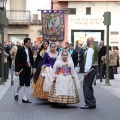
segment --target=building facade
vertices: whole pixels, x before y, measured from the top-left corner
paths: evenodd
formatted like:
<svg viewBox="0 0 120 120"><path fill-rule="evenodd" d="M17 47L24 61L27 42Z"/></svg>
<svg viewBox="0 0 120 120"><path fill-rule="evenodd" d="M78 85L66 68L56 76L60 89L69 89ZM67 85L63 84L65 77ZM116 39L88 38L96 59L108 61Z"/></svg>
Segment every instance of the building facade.
<svg viewBox="0 0 120 120"><path fill-rule="evenodd" d="M6 8L7 12L7 17L9 21L8 30L7 34L5 34L5 40L9 40L15 43L18 41L21 43L22 43L25 37L30 37L32 41L32 42L37 41L39 41L38 42L42 40L42 29L41 20L40 11L36 11L41 7L42 9L49 9L51 8L51 1L49 0L46 1L50 1L50 3L44 8L44 6L40 5L41 3L42 2L38 0L34 0L34 6L32 0L7 0L7 4Z"/></svg>
<svg viewBox="0 0 120 120"><path fill-rule="evenodd" d="M120 28L120 22L119 24L120 19L119 14L120 8L120 4L119 0L114 1L112 0L105 1L103 0L97 1L99 0L90 1L92 0L83 1L85 0L53 0L53 8L56 9L63 9L68 10L68 12L65 18L65 30L66 33L65 40L66 41L74 43L78 40L80 44L86 44L86 39L90 36L94 37L96 42L97 43L103 39L106 45L106 27L103 22L104 18L103 17L104 12L108 12L107 11L111 12L111 24L109 27L109 41L111 46L117 45L118 47L120 44Z"/></svg>
<svg viewBox="0 0 120 120"><path fill-rule="evenodd" d="M103 14L108 11L111 12L111 23L110 27L109 36L110 45L114 46L115 45L119 46L120 44L120 28L120 22L119 24L120 19L119 15L120 7L120 0L114 0L116 1L110 0L106 1L102 0L98 1L99 0L90 1L92 0L83 1L85 0L49 0L50 2L49 4L48 2L46 9L43 5L43 9L64 10L65 12L65 34L63 44L66 42L70 42L75 43L78 39L80 44L81 43L85 44L86 42L87 37L92 36L95 38L96 43L100 41L100 40L104 40L104 41L106 45L106 27L103 23ZM8 0L7 3L7 17L9 21L8 31L5 35L5 40L10 40L13 42L19 41L22 42L24 37L29 37L34 41L38 41L42 39L42 27L40 17L40 11L36 11L41 7L37 6L37 4L41 4L41 1L37 0L35 0L36 5L32 7L32 0Z"/></svg>

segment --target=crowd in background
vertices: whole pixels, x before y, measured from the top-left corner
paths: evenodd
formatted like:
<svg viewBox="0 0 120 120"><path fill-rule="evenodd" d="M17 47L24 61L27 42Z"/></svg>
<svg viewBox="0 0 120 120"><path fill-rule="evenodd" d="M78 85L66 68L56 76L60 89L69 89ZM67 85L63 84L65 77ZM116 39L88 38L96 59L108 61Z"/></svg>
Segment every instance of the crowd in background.
<svg viewBox="0 0 120 120"><path fill-rule="evenodd" d="M79 73L83 73L84 71L84 54L87 49L87 45L84 45L84 47L80 44L78 42L78 40L75 45L72 43L70 43L66 42L63 48L62 44L60 42L56 42L57 46L57 49L55 49L59 52L65 49L65 50L69 51L70 55L71 54L73 61L75 67L79 66L80 70L79 68ZM119 65L119 50L118 46L109 46L109 63L110 75L109 77L110 79L114 79L114 74L118 74L117 69ZM8 61L9 65L9 67L10 69L12 64L13 66L14 68L15 57L17 50L18 49L24 45L18 42L15 43L17 44L15 44L10 41L6 41L4 45L5 49L5 57L4 62L7 63ZM97 47L98 49L98 59L99 71L100 69L100 65L102 65L102 77L105 78L106 64L106 46L105 46L103 41L100 41ZM37 57L37 56L41 49L42 46L43 48L43 41L40 41L42 42L38 44L36 41L33 44L31 41L31 48L33 53L34 59L35 61ZM100 74L100 71L99 72Z"/></svg>
<svg viewBox="0 0 120 120"><path fill-rule="evenodd" d="M77 40L76 44L66 42L63 48L62 43L58 42L50 42L46 40L42 41L38 44L36 41L32 43L30 38L25 38L24 41L24 45L17 42L15 44L10 41L5 42L5 44L4 49L5 47L4 55L5 55L4 59L5 67L7 64L11 70L11 68L15 69L15 75L17 75L16 72L16 66L22 65L24 66L24 64L19 64L20 60L24 63L24 60L22 58L26 57L27 62L26 67L23 67L23 71L19 76L19 72L17 72L21 81L24 77L22 74L28 76L27 69L25 74L25 69L29 68L30 72L29 71L30 79L32 78L32 86L34 89L32 96L36 98L42 99L46 99L50 102L64 103L64 105L67 103L76 103L80 102L79 96L78 94L79 88L80 87L76 85L79 85L79 81L76 73L75 70L76 67L79 68L79 73L84 73L85 75L85 71L84 69L86 64L86 60L89 63L89 59L85 59L87 55L92 49L89 48L93 45L95 48L93 57L92 55L88 57L90 58L92 56L91 60L95 62L92 67L96 68L98 65L98 78L106 78L106 64L108 61L106 61L106 46L105 46L103 41L100 41L98 45L95 46L94 42L94 38L90 37L87 41L87 45L81 45ZM109 75L109 79L114 79L114 74L118 73L117 69L119 66L119 48L116 46L112 46L114 47L109 46ZM31 103L26 96L27 96L27 93L29 85L31 80L27 83L26 87L25 85L26 90L23 97L22 102L27 103ZM14 95L14 99L18 102L18 93L20 89L23 85L19 85ZM32 63L34 63L34 66L33 73L31 76L31 67ZM66 92L65 94L66 88L67 85L67 91L71 91L70 93ZM94 61L94 57L96 58L96 61ZM18 64L15 62L18 61ZM33 62L31 62L31 58ZM25 51L28 50L28 52ZM54 86L56 85L57 87ZM62 87L60 86L63 85ZM92 106L95 107L97 106Z"/></svg>

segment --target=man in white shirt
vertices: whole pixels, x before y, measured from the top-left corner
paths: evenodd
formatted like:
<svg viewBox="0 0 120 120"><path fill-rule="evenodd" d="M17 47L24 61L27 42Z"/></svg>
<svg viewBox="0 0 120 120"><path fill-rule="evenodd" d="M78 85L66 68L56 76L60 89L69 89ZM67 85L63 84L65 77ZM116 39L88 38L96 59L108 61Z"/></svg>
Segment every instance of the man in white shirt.
<svg viewBox="0 0 120 120"><path fill-rule="evenodd" d="M93 37L89 37L87 40L88 51L87 49L84 60L85 65L84 70L85 68L84 73L84 77L83 88L84 98L86 105L79 108L84 109L89 109L96 108L96 101L94 95L92 86L94 79L94 78L96 74L96 67L95 67L97 60L98 56L96 55L98 54L97 49L94 44L94 39Z"/></svg>

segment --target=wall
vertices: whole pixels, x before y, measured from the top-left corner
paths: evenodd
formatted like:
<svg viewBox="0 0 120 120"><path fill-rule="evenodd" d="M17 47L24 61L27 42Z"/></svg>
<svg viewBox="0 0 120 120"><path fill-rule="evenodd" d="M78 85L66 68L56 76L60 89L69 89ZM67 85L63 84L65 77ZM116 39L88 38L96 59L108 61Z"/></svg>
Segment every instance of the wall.
<svg viewBox="0 0 120 120"><path fill-rule="evenodd" d="M10 0L7 0L6 6L6 10L10 10Z"/></svg>
<svg viewBox="0 0 120 120"><path fill-rule="evenodd" d="M38 36L39 38L38 31L39 29L42 30L42 26L36 25L30 25L28 29L29 29L28 36L29 37L30 37L33 42L37 40Z"/></svg>
<svg viewBox="0 0 120 120"><path fill-rule="evenodd" d="M26 35L31 38L32 43L33 42L37 40L38 37L39 39L40 35L38 35L38 30L42 30L42 27L38 25L31 25L29 26L18 26L20 27L16 26L9 26L8 30L8 34L9 36L16 35L17 36L18 35L22 35L20 36L24 35L22 36ZM7 36L5 40L8 40Z"/></svg>
<svg viewBox="0 0 120 120"><path fill-rule="evenodd" d="M52 9L51 8L51 0L33 0L35 1L31 0L26 0L26 10L30 10L31 12L31 20L33 18L33 14L38 14L38 18L40 21L41 17L41 11L38 11L38 9L43 10L47 9L46 10Z"/></svg>
<svg viewBox="0 0 120 120"><path fill-rule="evenodd" d="M70 43L71 41L71 30L105 30L105 31L104 35L105 33L104 39L105 37L105 44L106 42L106 27L103 23L103 16L104 12L110 11L111 13L111 17L110 34L110 45L118 45L120 38L119 33L120 35L120 25L119 21L120 21L119 13L120 9L120 5L117 4L117 2L69 2L68 7L71 8L76 8L76 15L69 15L68 18L68 38ZM86 7L91 7L91 15L86 15ZM112 40L118 40L118 43L111 43ZM111 32L118 32L119 34L112 35ZM79 18L81 20L77 21L79 20L75 20ZM87 24L86 23L86 19L88 19ZM96 22L98 22L99 20L99 24L96 24ZM93 24L89 23L91 22L95 23ZM92 18L92 22L91 20Z"/></svg>
<svg viewBox="0 0 120 120"><path fill-rule="evenodd" d="M10 10L26 10L26 0L10 0Z"/></svg>

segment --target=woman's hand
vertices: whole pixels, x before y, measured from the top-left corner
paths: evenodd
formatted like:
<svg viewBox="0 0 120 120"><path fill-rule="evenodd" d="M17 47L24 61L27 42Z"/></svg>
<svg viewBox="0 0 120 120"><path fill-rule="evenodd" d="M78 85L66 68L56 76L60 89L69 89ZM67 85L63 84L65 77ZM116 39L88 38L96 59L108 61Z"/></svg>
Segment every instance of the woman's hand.
<svg viewBox="0 0 120 120"><path fill-rule="evenodd" d="M34 68L33 71L34 74L36 72L36 68Z"/></svg>

